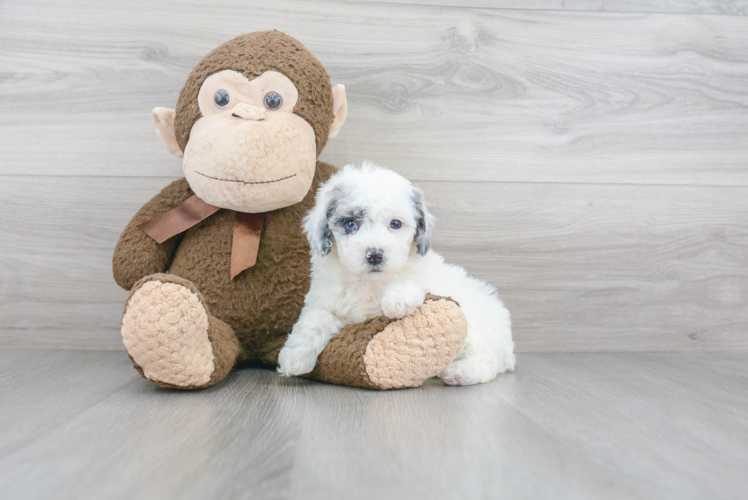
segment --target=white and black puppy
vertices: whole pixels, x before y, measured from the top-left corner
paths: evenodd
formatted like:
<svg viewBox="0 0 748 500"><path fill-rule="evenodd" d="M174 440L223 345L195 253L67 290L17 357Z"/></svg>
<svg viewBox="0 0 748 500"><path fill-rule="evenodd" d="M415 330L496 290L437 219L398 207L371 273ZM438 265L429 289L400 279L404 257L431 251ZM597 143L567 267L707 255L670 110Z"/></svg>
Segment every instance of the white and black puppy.
<svg viewBox="0 0 748 500"><path fill-rule="evenodd" d="M468 321L468 334L463 348L457 359L438 376L449 385L468 385L490 381L500 373L514 369L515 361L509 314L492 286L469 276L463 268L446 263L441 256L428 247L434 220L426 208L423 193L406 179L390 170L365 162L360 168L349 165L333 176L318 191L315 205L303 222L312 250L312 281L302 312L279 356L279 372L284 375L299 375L313 371L317 358L329 341L343 327L383 314L390 318L400 318L414 312L423 304L426 293L452 297L458 301Z"/></svg>

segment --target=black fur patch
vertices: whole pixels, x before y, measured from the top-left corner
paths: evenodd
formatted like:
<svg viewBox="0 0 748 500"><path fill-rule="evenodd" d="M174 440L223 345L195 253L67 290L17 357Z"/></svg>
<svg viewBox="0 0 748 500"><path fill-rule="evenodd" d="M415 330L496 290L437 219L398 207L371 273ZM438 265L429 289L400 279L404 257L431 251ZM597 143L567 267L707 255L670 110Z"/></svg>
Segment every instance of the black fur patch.
<svg viewBox="0 0 748 500"><path fill-rule="evenodd" d="M430 236L427 225L426 218L424 198L420 191L416 191L414 194L412 199L416 216L416 229L415 240L418 254L423 256L430 250Z"/></svg>
<svg viewBox="0 0 748 500"><path fill-rule="evenodd" d="M347 222L354 221L357 223L360 228L366 217L366 211L362 209L356 209L358 210L353 210L346 213L337 213L331 217L328 212L328 219L331 226L343 228L346 234L352 234L358 230L352 231L348 230L345 226Z"/></svg>
<svg viewBox="0 0 748 500"><path fill-rule="evenodd" d="M335 211L337 203L337 199L333 198L328 206L325 219L320 224L318 232L318 239L316 243L318 252L322 255L327 255L330 253L333 241L333 236L329 227L329 222Z"/></svg>

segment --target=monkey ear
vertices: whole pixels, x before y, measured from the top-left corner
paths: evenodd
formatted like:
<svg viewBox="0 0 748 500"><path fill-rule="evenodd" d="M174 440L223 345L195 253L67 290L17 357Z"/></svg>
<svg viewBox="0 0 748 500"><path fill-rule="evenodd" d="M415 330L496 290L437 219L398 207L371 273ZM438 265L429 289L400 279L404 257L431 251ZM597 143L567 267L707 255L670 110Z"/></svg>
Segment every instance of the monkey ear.
<svg viewBox="0 0 748 500"><path fill-rule="evenodd" d="M152 110L152 119L155 126L157 134L168 151L180 158L184 156L178 144L175 134L175 128L174 124L175 118L175 110L170 108L157 107Z"/></svg>
<svg viewBox="0 0 748 500"><path fill-rule="evenodd" d="M415 241L417 249L417 253L422 256L429 252L430 246L430 239L434 223L434 218L427 209L425 203L425 198L423 190L413 187L413 200L416 216L416 228Z"/></svg>
<svg viewBox="0 0 748 500"><path fill-rule="evenodd" d="M345 86L341 84L337 84L332 88L333 98L333 106L334 118L331 124L328 136L329 140L335 138L338 134L341 127L345 122L347 115L347 99L345 90Z"/></svg>

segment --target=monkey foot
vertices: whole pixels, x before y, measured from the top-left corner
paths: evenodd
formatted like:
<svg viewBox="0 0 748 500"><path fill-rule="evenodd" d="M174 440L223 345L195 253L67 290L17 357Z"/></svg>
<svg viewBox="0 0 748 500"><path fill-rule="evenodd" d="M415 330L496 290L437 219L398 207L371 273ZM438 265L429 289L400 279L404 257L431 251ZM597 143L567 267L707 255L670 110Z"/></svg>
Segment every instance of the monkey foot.
<svg viewBox="0 0 748 500"><path fill-rule="evenodd" d="M345 328L333 338L318 359L317 364L308 378L337 384L375 389L391 389L421 386L425 380L437 375L455 360L462 348L467 332L467 321L458 304L450 299L429 295L423 305L414 313L398 320L393 320L380 316Z"/></svg>
<svg viewBox="0 0 748 500"><path fill-rule="evenodd" d="M208 387L223 379L233 365L239 350L238 343L230 327L210 315L201 295L192 283L173 275L157 274L145 278L135 285L127 302L122 320L122 337L134 366L145 378L163 387L180 388L197 388Z"/></svg>
<svg viewBox="0 0 748 500"><path fill-rule="evenodd" d="M382 389L388 389L420 386L427 379L435 376L456 359L463 345L467 332L467 321L459 306L455 302L445 299L427 301L415 313L390 324L369 342L364 357L364 363L369 381L374 385Z"/></svg>

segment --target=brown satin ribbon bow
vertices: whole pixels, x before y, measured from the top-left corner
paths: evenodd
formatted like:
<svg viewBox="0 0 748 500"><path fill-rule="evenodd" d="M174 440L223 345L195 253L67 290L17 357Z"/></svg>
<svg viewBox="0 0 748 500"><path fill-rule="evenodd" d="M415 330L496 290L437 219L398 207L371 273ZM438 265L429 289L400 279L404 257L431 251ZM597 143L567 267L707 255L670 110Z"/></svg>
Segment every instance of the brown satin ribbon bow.
<svg viewBox="0 0 748 500"><path fill-rule="evenodd" d="M160 244L172 237L185 231L221 209L206 203L194 194L177 207L164 214L155 217L136 226ZM236 212L233 235L231 259L231 276L232 280L240 273L256 264L264 218L264 214L253 214Z"/></svg>

